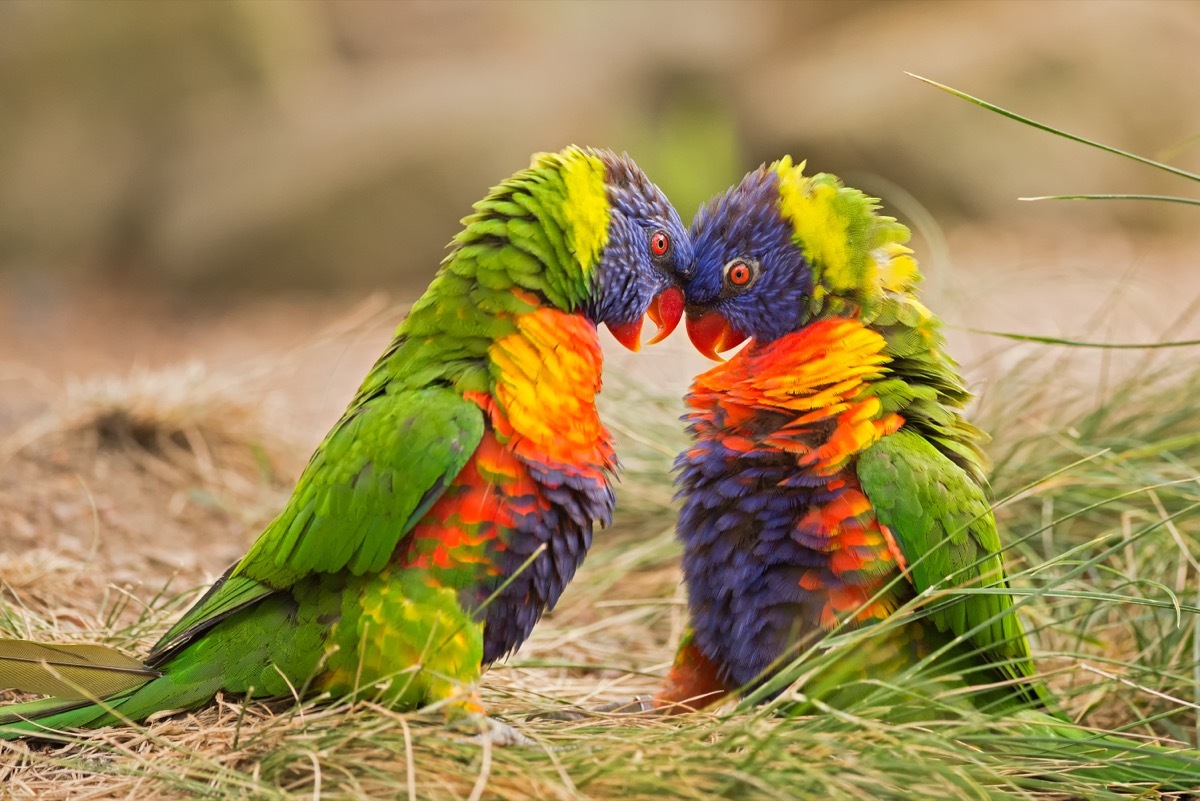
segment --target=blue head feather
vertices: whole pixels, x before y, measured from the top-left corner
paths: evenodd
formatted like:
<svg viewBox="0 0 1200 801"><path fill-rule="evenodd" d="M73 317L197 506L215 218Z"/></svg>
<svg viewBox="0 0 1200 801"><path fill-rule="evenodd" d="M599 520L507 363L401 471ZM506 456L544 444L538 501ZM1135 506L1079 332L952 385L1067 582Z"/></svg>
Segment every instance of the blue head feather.
<svg viewBox="0 0 1200 801"><path fill-rule="evenodd" d="M596 151L596 155L604 162L607 170L606 179L611 214L607 241L595 273L597 284L588 313L593 322L617 325L634 322L642 318L655 297L670 286L677 285L694 271L694 255L690 237L677 212L664 195L628 156L618 156L608 151ZM663 255L655 255L651 249L651 239L656 231L664 231L670 239L669 249Z"/></svg>
<svg viewBox="0 0 1200 801"><path fill-rule="evenodd" d="M717 311L739 332L760 342L769 342L797 329L806 322L813 285L812 271L801 250L794 244L792 227L779 211L779 175L765 166L749 174L737 185L711 201L701 209L692 225L691 234L696 260L696 271L684 286L689 315L706 311ZM735 260L746 261L756 273L750 284L743 288L734 287L726 280L725 267Z"/></svg>

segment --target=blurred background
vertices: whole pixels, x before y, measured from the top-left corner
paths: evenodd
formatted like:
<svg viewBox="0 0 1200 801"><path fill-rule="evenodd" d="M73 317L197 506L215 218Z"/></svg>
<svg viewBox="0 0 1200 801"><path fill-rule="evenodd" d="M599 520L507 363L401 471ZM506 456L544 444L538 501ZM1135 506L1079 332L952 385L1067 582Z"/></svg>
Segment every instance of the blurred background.
<svg viewBox="0 0 1200 801"><path fill-rule="evenodd" d="M1020 196L1075 192L1188 192L1186 182L1000 118L907 76L918 73L1069 131L1192 169L1200 167L1200 2L1032 0L998 2L271 2L7 2L0 4L0 355L6 376L46 378L193 358L232 360L312 337L380 289L394 302L412 298L426 285L471 203L538 152L577 143L628 151L670 195L687 221L701 202L762 162L788 153L883 198L888 209L915 227L932 306L954 323L1116 340L1158 335L1194 295L1196 209L1163 203L1022 203ZM992 342L961 344L964 362L987 354ZM646 364L687 352L679 335ZM698 363L674 359L680 387ZM366 350L374 352L395 323L392 317Z"/></svg>

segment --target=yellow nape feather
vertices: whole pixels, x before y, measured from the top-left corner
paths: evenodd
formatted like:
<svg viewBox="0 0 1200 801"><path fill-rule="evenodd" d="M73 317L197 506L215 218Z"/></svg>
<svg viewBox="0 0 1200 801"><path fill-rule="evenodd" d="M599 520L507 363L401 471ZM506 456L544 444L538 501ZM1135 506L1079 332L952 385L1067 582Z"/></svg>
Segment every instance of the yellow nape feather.
<svg viewBox="0 0 1200 801"><path fill-rule="evenodd" d="M820 180L831 176L819 175L810 177L802 174L807 162L794 165L790 156L785 156L772 166L779 178L780 210L793 226L795 239L802 246L806 258L820 274L816 290L845 291L858 283L848 270L852 244L848 232L849 219L838 212L835 202L839 187L836 181Z"/></svg>
<svg viewBox="0 0 1200 801"><path fill-rule="evenodd" d="M556 154L536 154L531 165L534 169L558 165L567 192L562 208L567 222L567 243L582 267L585 279L591 274L607 241L610 218L610 208L605 182L606 168L603 162L592 154L576 146L571 146Z"/></svg>
<svg viewBox="0 0 1200 801"><path fill-rule="evenodd" d="M878 267L881 284L886 291L896 293L911 291L921 278L917 262L911 249L894 241L875 251L874 260Z"/></svg>
<svg viewBox="0 0 1200 801"><path fill-rule="evenodd" d="M817 308L840 308L847 300L869 313L875 309L885 293L901 295L910 293L922 277L912 251L904 245L910 235L908 228L891 217L879 213L878 201L855 189L843 186L836 176L824 173L804 176L805 161L795 165L790 156L785 156L771 166L779 181L779 210L793 228L793 240L803 251L812 268L814 279L813 301Z"/></svg>

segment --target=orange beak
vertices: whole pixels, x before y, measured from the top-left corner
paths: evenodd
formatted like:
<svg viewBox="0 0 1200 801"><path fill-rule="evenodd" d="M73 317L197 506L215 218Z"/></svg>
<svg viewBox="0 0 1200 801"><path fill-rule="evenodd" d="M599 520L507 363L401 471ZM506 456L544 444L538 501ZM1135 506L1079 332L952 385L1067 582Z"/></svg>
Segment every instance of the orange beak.
<svg viewBox="0 0 1200 801"><path fill-rule="evenodd" d="M649 340L649 344L655 344L668 336L678 325L683 315L684 299L682 292L678 287L671 286L655 297L650 304L647 314L658 329L654 337ZM641 344L641 332L645 318L640 318L630 323L614 325L610 323L608 327L615 339L631 351L639 351Z"/></svg>
<svg viewBox="0 0 1200 801"><path fill-rule="evenodd" d="M724 361L717 353L736 347L746 340L747 336L733 328L721 314L709 311L696 315L688 314L686 326L690 340L700 353L715 361Z"/></svg>

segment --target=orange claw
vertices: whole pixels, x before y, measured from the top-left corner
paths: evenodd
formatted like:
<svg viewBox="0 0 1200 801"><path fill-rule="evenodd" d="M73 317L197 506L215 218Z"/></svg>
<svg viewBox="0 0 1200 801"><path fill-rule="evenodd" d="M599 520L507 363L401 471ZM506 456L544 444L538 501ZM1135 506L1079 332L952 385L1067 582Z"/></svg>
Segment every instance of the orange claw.
<svg viewBox="0 0 1200 801"><path fill-rule="evenodd" d="M723 361L718 353L736 347L746 340L747 336L731 326L723 315L710 311L695 315L688 313L686 325L689 337L699 352L714 361Z"/></svg>

